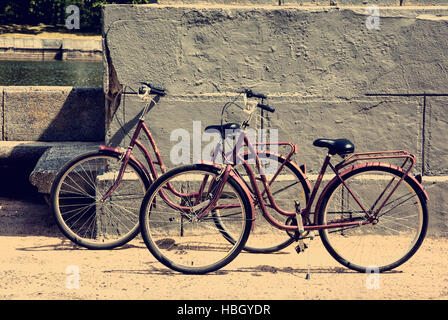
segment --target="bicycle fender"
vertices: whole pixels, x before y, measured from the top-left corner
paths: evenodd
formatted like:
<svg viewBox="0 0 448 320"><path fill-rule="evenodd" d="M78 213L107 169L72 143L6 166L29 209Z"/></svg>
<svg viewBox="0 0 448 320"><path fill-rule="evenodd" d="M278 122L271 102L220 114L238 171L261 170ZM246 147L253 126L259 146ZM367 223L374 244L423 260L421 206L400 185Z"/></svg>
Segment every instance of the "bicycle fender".
<svg viewBox="0 0 448 320"><path fill-rule="evenodd" d="M245 184L240 178L232 169L229 174L229 175L239 183L246 195L249 200L249 201L251 208L252 222L251 227L251 231L253 230L255 221L255 210L251 194L249 190ZM206 161L202 161L199 163L207 165L212 166L220 170L222 169L222 166L218 164L212 162Z"/></svg>
<svg viewBox="0 0 448 320"><path fill-rule="evenodd" d="M344 170L340 175L342 179L346 174L352 171L363 167L376 166L394 169L403 173L406 173L403 169L397 166L393 165L389 163L377 162L369 162L367 163L360 163ZM335 182L336 183L339 179L336 175L325 187L320 195L315 208L316 217L320 211L320 207L323 199L326 193L332 186ZM408 177L419 187L423 194L427 202L429 199L428 195L423 186L413 175L408 173Z"/></svg>

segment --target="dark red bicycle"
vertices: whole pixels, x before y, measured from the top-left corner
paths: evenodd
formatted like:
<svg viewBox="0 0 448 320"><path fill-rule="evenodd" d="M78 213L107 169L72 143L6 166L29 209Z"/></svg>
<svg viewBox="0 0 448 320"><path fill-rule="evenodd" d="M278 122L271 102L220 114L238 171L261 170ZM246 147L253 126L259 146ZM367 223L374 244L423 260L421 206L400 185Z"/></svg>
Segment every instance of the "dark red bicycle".
<svg viewBox="0 0 448 320"><path fill-rule="evenodd" d="M58 173L52 185L51 194L51 202L54 217L60 230L68 239L81 246L91 249L110 249L123 245L135 237L139 232L139 214L140 206L144 196L152 181L158 177L157 166L162 173L167 171L154 138L145 122L145 116L148 111L159 99L166 94L165 90L142 82L138 92L134 91L124 92L125 86L120 94L138 94L141 99L146 102L140 114L138 122L127 149L116 148L103 145L96 151L85 153L76 157L64 165ZM145 133L155 158L151 157L151 152L139 138L141 131ZM143 153L146 161L146 166L132 153L135 146Z"/></svg>
<svg viewBox="0 0 448 320"><path fill-rule="evenodd" d="M152 183L145 196L140 210L140 225L143 238L150 252L164 265L179 272L194 274L201 274L217 270L231 262L243 249L262 252L257 246L258 241L262 241L264 249L281 248L285 243L298 242L297 251L301 252L306 249L305 239L312 238L317 230L326 250L342 265L360 272L375 270L382 272L398 267L413 256L422 243L428 226L427 195L421 183L421 176L414 177L410 172L416 162L415 156L403 150L354 153L354 145L348 139L316 139L313 145L329 150L312 189L304 166L299 167L290 158L298 149L291 143L263 142L252 142L246 133L250 122L258 110L274 113L274 108L264 104L265 95L246 90L244 96L262 99L261 103L239 105L233 102L224 106L222 114L229 105L238 105L240 113L247 118L241 123L223 123L207 128L219 132L224 142L230 134L235 142L233 150L227 152L222 143L217 145L213 156L222 155L223 164L212 162L180 166L165 173ZM286 156L266 150L261 152L257 146L274 144L291 147L291 152ZM335 176L326 183L319 196L318 192L328 167ZM278 231L275 237L262 226L263 221ZM334 165L331 160L338 156L342 158ZM265 242L272 242L272 247L266 247ZM257 210L261 211L262 218L255 214ZM289 238L277 238L278 233ZM399 161L398 165L392 164L393 161Z"/></svg>
<svg viewBox="0 0 448 320"><path fill-rule="evenodd" d="M52 185L51 194L52 211L59 229L71 241L83 247L91 249L111 249L125 244L134 238L139 232L139 217L140 207L146 191L154 180L158 178L159 173L166 173L166 168L154 138L145 122L145 114L167 93L164 89L155 87L149 83L140 83L141 86L137 92L128 87L123 87L121 94L137 94L146 103L140 114L137 124L126 149L106 146L100 146L99 150L86 153L78 156L66 163L58 173ZM256 241L249 242L245 248L247 251L260 253L277 251L291 244L294 240L287 235L261 220L255 230L252 239L257 239L256 235L259 230L271 231L272 238L268 239L261 237ZM283 204L282 195L291 190L302 195L301 200L306 201L305 196L309 193L307 184L303 181L288 187L284 186L280 179L276 179L274 187L280 203ZM279 155L268 159L277 167L285 162L285 168L282 173L297 175L297 168L285 158ZM144 162L140 161L135 154L137 147L144 156ZM148 148L140 137L142 131L149 142ZM172 194L180 195L175 188L171 188Z"/></svg>

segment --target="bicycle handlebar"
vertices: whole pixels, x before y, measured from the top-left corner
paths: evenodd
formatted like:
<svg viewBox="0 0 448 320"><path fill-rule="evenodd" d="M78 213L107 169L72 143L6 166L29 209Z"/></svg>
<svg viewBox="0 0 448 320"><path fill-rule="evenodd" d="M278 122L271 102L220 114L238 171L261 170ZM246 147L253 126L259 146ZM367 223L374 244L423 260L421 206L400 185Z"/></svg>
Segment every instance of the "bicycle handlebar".
<svg viewBox="0 0 448 320"><path fill-rule="evenodd" d="M145 87L149 87L150 89L150 90L149 94L153 94L161 96L165 96L166 94L165 89L156 87L146 82L139 82L144 85L140 87L139 90L139 94L144 94L145 92Z"/></svg>
<svg viewBox="0 0 448 320"><path fill-rule="evenodd" d="M143 84L140 88L139 86L138 92L132 91L134 92L123 92L126 94L131 94L140 95L145 94L146 90L146 88L149 88L150 90L149 94L161 96L165 96L166 94L166 90L162 88L159 88L154 86L149 83L145 82L138 82L142 84Z"/></svg>
<svg viewBox="0 0 448 320"><path fill-rule="evenodd" d="M246 89L242 91L240 91L240 93L244 93L246 96L246 98L252 98L267 99L267 95L260 93L253 92L251 89ZM257 106L258 107L269 112L275 112L275 108L272 107L268 105L262 103L258 103Z"/></svg>
<svg viewBox="0 0 448 320"><path fill-rule="evenodd" d="M246 89L245 91L244 89L244 93L245 93L247 98L256 98L265 99L268 97L264 94L254 92L250 89Z"/></svg>
<svg viewBox="0 0 448 320"><path fill-rule="evenodd" d="M259 103L258 102L257 107L258 107L269 112L273 112L271 113L275 112L275 108L271 107L271 106Z"/></svg>

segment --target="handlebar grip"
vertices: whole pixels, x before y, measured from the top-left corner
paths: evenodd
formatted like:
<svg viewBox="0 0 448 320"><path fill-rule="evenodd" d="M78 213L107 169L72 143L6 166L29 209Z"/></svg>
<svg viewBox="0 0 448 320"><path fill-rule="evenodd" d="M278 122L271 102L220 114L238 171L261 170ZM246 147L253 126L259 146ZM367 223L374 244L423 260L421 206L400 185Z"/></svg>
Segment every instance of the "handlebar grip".
<svg viewBox="0 0 448 320"><path fill-rule="evenodd" d="M257 106L258 107L269 112L273 112L271 113L275 112L275 108L272 107L268 105L263 105L265 104L258 103Z"/></svg>
<svg viewBox="0 0 448 320"><path fill-rule="evenodd" d="M266 99L268 97L264 94L258 93L251 91L253 90L247 89L249 90L245 90L246 96L249 98L255 97L256 98Z"/></svg>
<svg viewBox="0 0 448 320"><path fill-rule="evenodd" d="M161 96L165 96L166 94L165 89L161 88L158 88L154 86L149 83L145 82L139 82L144 85L140 87L139 90L139 94L143 94L145 92L145 88L148 87L151 89L150 94L155 94Z"/></svg>
<svg viewBox="0 0 448 320"><path fill-rule="evenodd" d="M149 93L154 94L161 96L165 96L166 94L165 90L163 89L152 87L151 90L152 91Z"/></svg>
<svg viewBox="0 0 448 320"><path fill-rule="evenodd" d="M257 98L265 99L268 97L264 94L252 92L253 96Z"/></svg>
<svg viewBox="0 0 448 320"><path fill-rule="evenodd" d="M150 94L153 94L161 96L165 96L166 94L165 90L163 89L152 87L150 87ZM144 94L146 86L141 86L139 89L138 93L140 94ZM135 92L134 94L136 94Z"/></svg>

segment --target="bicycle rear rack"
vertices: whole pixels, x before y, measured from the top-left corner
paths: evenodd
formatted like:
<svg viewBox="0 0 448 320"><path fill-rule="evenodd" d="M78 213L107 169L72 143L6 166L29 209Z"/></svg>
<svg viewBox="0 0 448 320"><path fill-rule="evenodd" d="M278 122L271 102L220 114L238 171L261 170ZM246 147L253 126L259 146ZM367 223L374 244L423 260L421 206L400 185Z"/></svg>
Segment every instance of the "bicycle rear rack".
<svg viewBox="0 0 448 320"><path fill-rule="evenodd" d="M368 152L360 153L354 153L348 156L342 161L335 166L335 169L339 171L341 169L347 166L356 162L363 161L368 161L384 159L404 159L404 163L400 166L406 174L412 169L416 162L416 157L412 154L411 154L404 150L387 150L385 151ZM408 165L407 169L405 169L407 163ZM410 163L407 162L410 161Z"/></svg>

